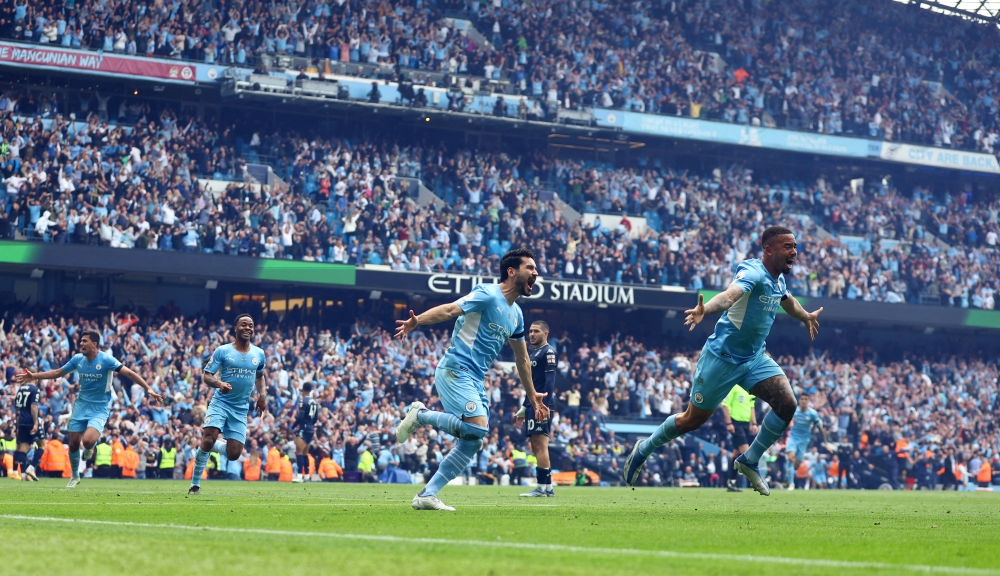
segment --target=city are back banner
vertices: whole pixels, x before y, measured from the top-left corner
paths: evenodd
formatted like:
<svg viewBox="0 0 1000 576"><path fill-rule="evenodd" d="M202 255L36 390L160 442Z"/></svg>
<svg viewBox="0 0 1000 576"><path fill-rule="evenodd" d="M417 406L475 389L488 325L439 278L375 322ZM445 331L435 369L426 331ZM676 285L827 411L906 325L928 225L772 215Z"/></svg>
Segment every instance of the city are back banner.
<svg viewBox="0 0 1000 576"><path fill-rule="evenodd" d="M52 47L31 46L0 41L0 64L24 67L59 69L92 74L126 76L180 83L194 83L197 79L195 66L172 61Z"/></svg>
<svg viewBox="0 0 1000 576"><path fill-rule="evenodd" d="M883 142L859 138L733 124L673 116L649 114L603 109L592 109L597 126L618 128L626 132L764 148L804 153L810 153L855 158L873 158L931 167L1000 174L997 158L990 154Z"/></svg>

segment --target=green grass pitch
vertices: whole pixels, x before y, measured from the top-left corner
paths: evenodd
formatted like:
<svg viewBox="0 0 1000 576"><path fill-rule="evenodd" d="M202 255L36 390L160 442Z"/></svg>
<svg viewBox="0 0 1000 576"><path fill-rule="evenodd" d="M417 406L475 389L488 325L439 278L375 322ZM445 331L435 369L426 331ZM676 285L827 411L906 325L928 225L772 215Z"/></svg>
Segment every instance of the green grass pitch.
<svg viewBox="0 0 1000 576"><path fill-rule="evenodd" d="M448 487L440 496L459 510L455 513L415 512L409 506L415 486L204 482L201 496L188 498L186 482L85 480L75 490L64 489L65 480L0 483L0 541L5 543L0 573L169 575L222 574L283 576L287 574L460 574L464 575L657 574L947 574L1000 575L1000 495L984 493L819 491L776 492L766 499L748 490L738 494L698 489L557 488L557 498L521 499L518 487Z"/></svg>

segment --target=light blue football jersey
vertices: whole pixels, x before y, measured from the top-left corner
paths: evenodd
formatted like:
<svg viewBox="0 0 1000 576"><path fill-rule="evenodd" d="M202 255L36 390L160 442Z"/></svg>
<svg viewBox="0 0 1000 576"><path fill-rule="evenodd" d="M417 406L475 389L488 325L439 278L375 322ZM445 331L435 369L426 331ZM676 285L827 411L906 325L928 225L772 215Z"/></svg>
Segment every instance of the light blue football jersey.
<svg viewBox="0 0 1000 576"><path fill-rule="evenodd" d="M814 425L820 422L820 417L817 411L810 407L804 411L800 405L794 414L791 429L790 436L796 439L803 440L807 440L811 438L812 430Z"/></svg>
<svg viewBox="0 0 1000 576"><path fill-rule="evenodd" d="M442 362L446 365L457 365L467 367L473 377L480 381L485 380L486 373L508 339L523 340L525 331L522 311L517 303L509 305L499 284L479 284L466 296L456 302L465 313L456 320L450 347L446 353Z"/></svg>
<svg viewBox="0 0 1000 576"><path fill-rule="evenodd" d="M218 375L219 379L231 385L232 389L227 395L217 391L213 395L212 402L220 402L230 407L244 410L248 409L250 397L255 387L256 375L264 370L266 357L264 351L260 348L251 344L247 353L240 352L230 343L217 347L204 371Z"/></svg>
<svg viewBox="0 0 1000 576"><path fill-rule="evenodd" d="M751 360L764 352L766 339L780 306L780 302L788 294L783 274L776 279L770 274L759 259L750 259L742 262L737 268L732 284L740 287L744 292L743 296L726 311L722 315L716 324L714 333L709 338L707 343L709 350L722 359L734 363L743 363Z"/></svg>
<svg viewBox="0 0 1000 576"><path fill-rule="evenodd" d="M98 352L93 361L89 361L82 353L75 354L61 369L68 374L76 371L79 377L80 389L77 399L85 402L102 403L108 404L112 398L112 388L113 374L121 368L122 364L110 354L105 352Z"/></svg>

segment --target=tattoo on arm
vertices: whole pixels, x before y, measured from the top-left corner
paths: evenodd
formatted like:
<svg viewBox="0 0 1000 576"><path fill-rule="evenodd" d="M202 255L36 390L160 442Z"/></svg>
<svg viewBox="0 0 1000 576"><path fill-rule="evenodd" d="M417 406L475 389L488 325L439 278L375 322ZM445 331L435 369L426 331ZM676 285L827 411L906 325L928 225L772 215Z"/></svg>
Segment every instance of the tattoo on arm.
<svg viewBox="0 0 1000 576"><path fill-rule="evenodd" d="M729 309L737 301L743 296L744 292L739 286L731 285L729 288L710 299L704 306L704 312L706 316L722 312Z"/></svg>
<svg viewBox="0 0 1000 576"><path fill-rule="evenodd" d="M203 383L207 386L214 388L218 388L221 381L216 375L208 372L203 372Z"/></svg>
<svg viewBox="0 0 1000 576"><path fill-rule="evenodd" d="M785 376L777 375L761 381L754 385L749 392L768 403L777 415L787 422L792 421L797 406L797 402L790 384Z"/></svg>

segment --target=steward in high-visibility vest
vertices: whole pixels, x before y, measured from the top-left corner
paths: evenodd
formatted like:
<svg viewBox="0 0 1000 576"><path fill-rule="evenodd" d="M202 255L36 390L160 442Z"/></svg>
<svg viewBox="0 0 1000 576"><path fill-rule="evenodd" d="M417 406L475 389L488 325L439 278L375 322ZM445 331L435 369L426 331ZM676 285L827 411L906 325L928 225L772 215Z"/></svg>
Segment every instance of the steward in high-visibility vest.
<svg viewBox="0 0 1000 576"><path fill-rule="evenodd" d="M135 478L137 469L139 464L139 456L131 446L127 446L122 452L120 456L121 464L121 473L123 478Z"/></svg>
<svg viewBox="0 0 1000 576"><path fill-rule="evenodd" d="M268 476L268 480L273 481L277 481L281 471L281 466L282 456L280 451L276 447L272 447L267 454L267 459L265 469L265 471Z"/></svg>
<svg viewBox="0 0 1000 576"><path fill-rule="evenodd" d="M121 441L116 432L114 438L110 444L112 452L111 455L111 478L117 478L122 476L122 454L124 451L124 445Z"/></svg>
<svg viewBox="0 0 1000 576"><path fill-rule="evenodd" d="M992 468L989 462L985 458L977 474L977 482L979 486L985 488L989 487L992 482Z"/></svg>
<svg viewBox="0 0 1000 576"><path fill-rule="evenodd" d="M171 479L176 462L177 449L168 440L160 450L160 461L158 466L159 470L159 478L164 479Z"/></svg>
<svg viewBox="0 0 1000 576"><path fill-rule="evenodd" d="M308 474L310 478L316 474L316 463L315 459L312 454L307 454L308 460Z"/></svg>
<svg viewBox="0 0 1000 576"><path fill-rule="evenodd" d="M111 477L111 465L112 447L106 442L102 442L97 444L95 448L94 465L94 477L107 478Z"/></svg>
<svg viewBox="0 0 1000 576"><path fill-rule="evenodd" d="M280 471L278 481L281 482L292 482L294 475L292 463L287 456L282 457L280 461Z"/></svg>
<svg viewBox="0 0 1000 576"><path fill-rule="evenodd" d="M68 449L58 438L54 438L47 441L39 466L41 470L45 472L51 477L55 473L62 474L63 470L69 466L69 461L67 457Z"/></svg>
<svg viewBox="0 0 1000 576"><path fill-rule="evenodd" d="M243 476L245 481L258 481L261 479L262 463L261 459L258 457L256 451L250 455L250 457L243 462Z"/></svg>
<svg viewBox="0 0 1000 576"><path fill-rule="evenodd" d="M321 460L319 466L319 476L322 481L329 482L340 480L343 475L343 469L334 461L330 458L325 456Z"/></svg>

